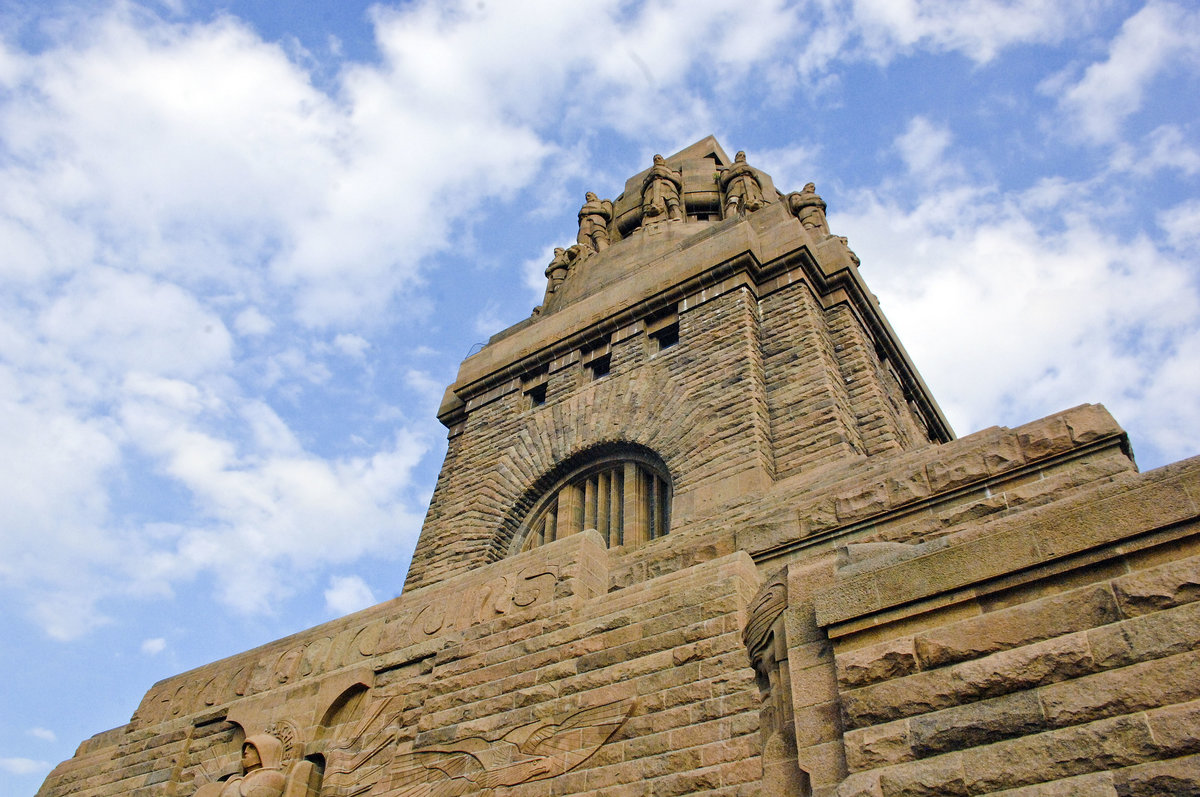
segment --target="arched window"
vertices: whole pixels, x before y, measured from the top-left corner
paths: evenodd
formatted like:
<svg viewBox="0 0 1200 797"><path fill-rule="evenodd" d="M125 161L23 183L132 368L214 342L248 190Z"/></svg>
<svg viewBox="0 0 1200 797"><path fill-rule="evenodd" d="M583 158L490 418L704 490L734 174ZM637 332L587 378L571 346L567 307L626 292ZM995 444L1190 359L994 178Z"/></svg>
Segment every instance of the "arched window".
<svg viewBox="0 0 1200 797"><path fill-rule="evenodd" d="M526 551L586 529L597 529L609 547L640 544L666 535L669 528L671 489L669 476L657 458L630 451L621 451L599 458L592 458L557 481L534 506L518 535L517 551Z"/></svg>

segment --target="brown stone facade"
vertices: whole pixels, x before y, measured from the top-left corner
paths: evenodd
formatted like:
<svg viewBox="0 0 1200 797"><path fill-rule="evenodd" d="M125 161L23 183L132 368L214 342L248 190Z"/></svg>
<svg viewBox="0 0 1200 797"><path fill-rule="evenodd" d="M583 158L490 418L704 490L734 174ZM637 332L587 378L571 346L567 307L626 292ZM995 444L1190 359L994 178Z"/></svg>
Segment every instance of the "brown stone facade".
<svg viewBox="0 0 1200 797"><path fill-rule="evenodd" d="M438 414L450 431L449 449L401 597L154 685L127 725L90 738L48 777L40 795L176 795L280 797L451 795L1104 795L1200 794L1200 459L1139 474L1124 433L1102 406L1084 405L1017 428L991 428L956 440L859 274L855 254L828 229L813 185L786 197L742 155L731 160L711 138L647 166L616 199L585 198L577 243L555 252L543 306L465 361Z"/></svg>

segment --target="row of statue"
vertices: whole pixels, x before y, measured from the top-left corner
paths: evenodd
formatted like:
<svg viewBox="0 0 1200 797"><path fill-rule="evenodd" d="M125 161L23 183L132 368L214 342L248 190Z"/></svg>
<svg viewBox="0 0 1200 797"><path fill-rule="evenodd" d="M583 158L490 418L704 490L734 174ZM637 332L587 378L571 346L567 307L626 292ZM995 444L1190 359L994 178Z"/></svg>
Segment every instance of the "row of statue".
<svg viewBox="0 0 1200 797"><path fill-rule="evenodd" d="M614 203L589 191L578 214L579 229L576 242L573 246L554 248L554 257L544 272L548 282L544 304L550 301L574 266L591 255L604 251L613 239ZM656 154L642 182L640 211L643 223L682 222L685 217L682 174L669 166L663 156ZM745 152L739 150L731 164L717 171L715 181L720 188L722 219L755 212L775 200L764 194L763 182L758 171L747 163ZM788 195L784 201L803 226L820 239L830 234L825 214L826 204L816 192L814 183L807 183L801 192Z"/></svg>

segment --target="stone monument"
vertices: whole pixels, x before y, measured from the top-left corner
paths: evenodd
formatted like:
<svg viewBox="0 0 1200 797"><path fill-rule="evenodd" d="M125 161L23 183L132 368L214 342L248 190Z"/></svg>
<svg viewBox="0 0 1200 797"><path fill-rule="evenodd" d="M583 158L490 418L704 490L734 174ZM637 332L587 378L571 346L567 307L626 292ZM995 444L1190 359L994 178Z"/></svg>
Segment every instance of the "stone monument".
<svg viewBox="0 0 1200 797"><path fill-rule="evenodd" d="M465 360L438 413L449 432L448 452L400 598L160 682L151 688L127 724L89 739L48 777L39 795L391 797L425 795L970 795L1155 795L1200 793L1200 458L1139 474L1126 435L1102 406L1082 405L1016 428L992 427L957 440L859 273L857 256L830 230L815 187L784 196L766 173L726 154L711 137L653 163L610 202L588 193L574 246L555 250L543 307Z"/></svg>

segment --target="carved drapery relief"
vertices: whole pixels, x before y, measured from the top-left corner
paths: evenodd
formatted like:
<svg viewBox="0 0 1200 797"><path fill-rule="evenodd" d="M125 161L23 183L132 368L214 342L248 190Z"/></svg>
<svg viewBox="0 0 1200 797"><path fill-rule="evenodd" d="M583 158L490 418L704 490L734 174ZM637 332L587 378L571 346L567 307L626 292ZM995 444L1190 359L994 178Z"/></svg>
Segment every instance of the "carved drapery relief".
<svg viewBox="0 0 1200 797"><path fill-rule="evenodd" d="M683 184L681 174L668 166L662 156L656 154L653 159L653 165L643 180L641 206L645 222L664 220L682 221L683 217L680 196Z"/></svg>
<svg viewBox="0 0 1200 797"><path fill-rule="evenodd" d="M585 202L578 214L579 221L578 244L586 251L597 253L604 250L609 245L609 225L613 216L613 203L609 200L600 200L594 192L587 192L585 196Z"/></svg>
<svg viewBox="0 0 1200 797"><path fill-rule="evenodd" d="M479 736L467 737L452 744L419 749L396 756L382 792L397 797L446 797L471 793L491 794L494 789L558 776L576 767L592 755L619 730L634 710L634 701L624 700L517 727L494 740Z"/></svg>
<svg viewBox="0 0 1200 797"><path fill-rule="evenodd" d="M785 567L768 580L756 595L749 608L749 617L743 632L743 639L754 670L761 697L760 714L764 795L807 795L811 793L808 776L798 767L787 646L784 624L784 614L788 603Z"/></svg>
<svg viewBox="0 0 1200 797"><path fill-rule="evenodd" d="M746 156L742 150L736 154L734 162L719 173L719 182L723 196L724 217L729 218L736 214L743 214L757 210L766 204L757 171L746 162Z"/></svg>
<svg viewBox="0 0 1200 797"><path fill-rule="evenodd" d="M445 594L434 595L415 607L376 619L364 625L348 628L334 635L306 640L288 649L234 664L203 679L171 679L152 690L133 717L134 724L141 726L184 715L358 663L364 659L412 645L438 635L449 633L516 611L550 601L560 574L556 567L545 565L525 568L515 573L502 575L454 594L451 600Z"/></svg>
<svg viewBox="0 0 1200 797"><path fill-rule="evenodd" d="M371 792L388 771L400 733L400 724L404 700L394 695L381 694L370 703L361 717L341 730L326 752L327 765L322 797L349 797Z"/></svg>
<svg viewBox="0 0 1200 797"><path fill-rule="evenodd" d="M831 235L826 218L826 204L822 198L815 193L815 184L810 182L804 186L801 192L789 195L788 200L789 208L802 224L807 229L820 238Z"/></svg>

